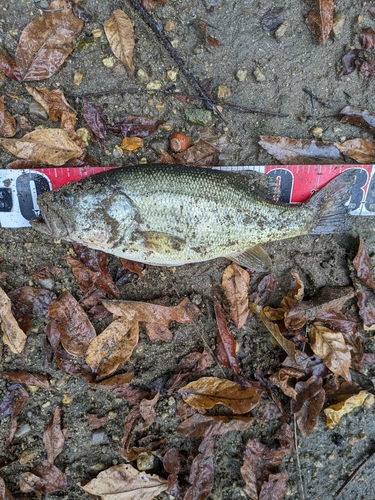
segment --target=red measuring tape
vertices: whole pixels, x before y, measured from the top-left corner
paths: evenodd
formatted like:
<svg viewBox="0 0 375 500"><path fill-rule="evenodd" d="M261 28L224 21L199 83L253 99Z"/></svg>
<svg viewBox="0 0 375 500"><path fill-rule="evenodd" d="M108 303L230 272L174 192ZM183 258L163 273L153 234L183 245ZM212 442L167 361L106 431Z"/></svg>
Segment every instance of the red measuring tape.
<svg viewBox="0 0 375 500"><path fill-rule="evenodd" d="M275 177L277 187L275 193L275 201L286 203L298 203L307 200L313 192L321 188L328 182L348 168L356 168L357 174L349 202L349 210L352 215L365 216L375 216L375 165L271 165L267 166L230 166L212 167L221 170L240 172L248 170L254 170ZM39 215L39 208L37 204L37 196L46 191L58 188L63 185L116 167L49 167L24 170L0 169L0 226L5 228L28 227L30 219Z"/></svg>

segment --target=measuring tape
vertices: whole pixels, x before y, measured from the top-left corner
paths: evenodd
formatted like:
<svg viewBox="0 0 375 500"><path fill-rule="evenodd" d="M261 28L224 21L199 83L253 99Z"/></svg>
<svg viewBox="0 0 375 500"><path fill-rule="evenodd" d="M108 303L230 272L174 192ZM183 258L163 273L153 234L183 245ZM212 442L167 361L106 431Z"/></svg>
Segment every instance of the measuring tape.
<svg viewBox="0 0 375 500"><path fill-rule="evenodd" d="M357 172L355 182L352 188L349 204L350 214L358 216L375 216L375 165L273 165L271 166L222 166L213 168L227 171L242 172L248 170L254 170L274 177L277 181L275 195L275 200L284 203L297 203L305 201L317 190L348 168L355 168ZM57 188L72 181L76 181L97 173L118 167L49 167L23 170L0 169L0 226L4 228L10 228L29 227L31 219L40 215L40 211L37 202L37 197L44 192Z"/></svg>

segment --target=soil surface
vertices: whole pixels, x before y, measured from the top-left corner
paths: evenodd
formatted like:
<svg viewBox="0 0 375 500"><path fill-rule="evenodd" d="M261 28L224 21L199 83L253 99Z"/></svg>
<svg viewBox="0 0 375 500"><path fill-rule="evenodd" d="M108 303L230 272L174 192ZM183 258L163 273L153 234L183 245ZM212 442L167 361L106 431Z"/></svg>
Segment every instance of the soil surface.
<svg viewBox="0 0 375 500"><path fill-rule="evenodd" d="M222 108L227 125L211 114L207 123L218 135L226 133L232 138L220 163L230 165L260 165L277 163L258 145L259 135L278 135L296 138L312 138L311 128L318 126L324 130L323 139L336 142L344 137L372 137L369 132L339 122L338 113L346 104L374 110L373 81L358 72L338 78L342 56L352 46L358 47L358 32L375 23L368 13L368 3L349 0L335 0L336 13L344 13L345 21L343 31L320 46L304 21L314 2L309 0L280 2L271 0L193 0L189 2L169 0L153 12L162 25L173 23L169 36L195 76L201 81L211 79L215 93L219 86L226 86L227 100L237 104L287 113L287 117L276 117ZM84 7L93 15L76 42L76 48L58 74L41 84L62 89L73 107L81 111L82 101L79 95L121 89L125 92L92 97L100 106L110 123L115 123L128 113L158 117L166 121L171 129L161 128L146 140L143 148L119 157L115 146L120 140L113 136L103 147L90 142L89 153L100 160L102 165L134 164L145 158L150 163L158 157L158 147L167 148L171 130L183 130L194 139L202 127L187 120L193 110L202 106L197 102L182 103L171 97L147 92L146 83L160 80L162 89L174 88L187 93L195 93L180 71L174 83L169 78L167 72L178 68L128 2L85 0ZM28 333L27 347L23 355L17 357L4 347L0 370L23 370L47 374L52 387L31 393L18 418L18 425L29 424L29 431L13 440L18 446L16 459L23 451L35 456L30 462L21 464L17 459L1 470L1 475L16 498L21 498L18 479L21 472L29 471L45 452L42 437L57 405L62 408L63 425L67 428L66 447L55 464L68 475L68 490L45 495L46 499L90 499L76 484L94 477L101 471L124 461L119 452L125 418L131 406L122 398L116 398L110 391L93 391L82 376L69 375L45 360L45 321L35 317ZM188 296L202 311L194 323L173 326L172 342L152 341L142 332L139 346L125 368L135 371L135 385L154 391L171 375L179 360L193 350L214 349L217 331L212 300L219 296L222 273L229 261L220 260L174 268L146 267L143 281L131 272L120 289L122 300L160 301L171 306ZM334 430L326 429L323 414L312 434L306 438L299 437L300 478L296 454L286 458L282 466L291 474L285 498L330 499L358 465L374 451L375 429L373 408L359 408L344 417ZM279 286L271 304L277 305L292 283L291 270L297 271L304 281L308 298L316 296L322 287L351 285L348 262L357 253L359 233L374 259L375 226L373 217L356 217L350 233L332 236L306 236L263 245L271 257ZM1 269L9 275L2 285L7 292L24 285L35 285L29 273L44 266L58 266L62 271L53 281L53 291L58 295L67 290L79 299L82 295L69 266L61 257L73 252L69 244L44 237L30 229L0 229L0 254L4 260ZM231 432L215 439L215 485L208 499L234 500L247 498L240 473L245 445L249 437L256 437L269 446L278 446L273 436L280 423L279 416L265 413L265 401L252 413L260 419L245 432ZM266 371L278 365L280 350L271 344L268 333L256 318L251 318L243 329L230 328L240 347L238 355L243 375L252 379L256 369ZM134 56L135 77L114 58L114 68L105 67L103 59L113 56L103 30L103 23L117 7L128 13L135 25L136 45ZM0 33L2 46L13 56L22 28L41 12L31 0L3 0L1 4ZM176 434L175 398L162 394L151 433L158 437L166 437L169 444L185 451L190 461L197 454L198 440ZM27 115L33 125L54 125L28 112L32 97L17 83L4 77L0 80L1 92L15 97L7 100L9 112ZM340 497L344 500L374 499L375 468L370 463ZM283 36L276 38L274 32L261 29L260 20L270 7L283 7L287 27ZM107 416L107 423L99 437L87 424L87 413ZM208 46L198 25L200 19L207 22L209 33L222 43L217 47ZM9 430L10 419L1 420L0 453ZM366 352L375 352L374 338L367 332L364 336ZM327 108L311 100L302 88L307 88L327 104ZM4 168L14 157L1 149L1 163ZM111 256L109 267L114 276L121 263ZM215 365L205 374L221 377L223 369ZM79 88L73 83L73 76L78 71L84 74ZM255 287L264 275L253 274L250 287ZM0 379L0 391L5 395L7 380ZM90 34L99 27L103 36L95 38ZM265 78L258 81L253 73L259 69ZM241 82L238 71L247 71L247 77ZM135 86L144 90L134 93L125 90ZM368 368L365 375L375 377L375 372ZM94 324L102 332L105 323ZM186 473L181 482L188 485ZM173 498L162 493L160 499Z"/></svg>

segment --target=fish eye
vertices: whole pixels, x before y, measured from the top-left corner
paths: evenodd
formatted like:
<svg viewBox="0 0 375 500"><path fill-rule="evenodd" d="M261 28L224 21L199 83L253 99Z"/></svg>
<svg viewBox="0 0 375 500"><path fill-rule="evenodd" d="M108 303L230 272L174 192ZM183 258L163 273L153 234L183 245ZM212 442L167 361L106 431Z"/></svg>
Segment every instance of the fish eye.
<svg viewBox="0 0 375 500"><path fill-rule="evenodd" d="M67 192L63 192L61 198L61 203L65 208L69 208L73 207L74 203L74 197L70 192L66 191Z"/></svg>

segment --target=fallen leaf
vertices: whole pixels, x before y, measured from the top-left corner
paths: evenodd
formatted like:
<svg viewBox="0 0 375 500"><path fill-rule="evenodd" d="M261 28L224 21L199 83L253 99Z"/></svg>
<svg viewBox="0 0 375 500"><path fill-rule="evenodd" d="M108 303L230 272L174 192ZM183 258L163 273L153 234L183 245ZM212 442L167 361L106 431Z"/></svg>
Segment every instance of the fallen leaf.
<svg viewBox="0 0 375 500"><path fill-rule="evenodd" d="M91 341L95 338L96 334L95 330L83 309L69 292L64 292L59 299L53 301L49 309L49 315L55 328L56 328L60 336L61 343L66 351L73 356L84 356Z"/></svg>
<svg viewBox="0 0 375 500"><path fill-rule="evenodd" d="M306 19L307 26L318 36L319 43L325 43L329 36L333 26L333 22L334 0L316 0L316 5L314 10L310 11Z"/></svg>
<svg viewBox="0 0 375 500"><path fill-rule="evenodd" d="M270 136L260 136L261 140L257 143L262 147L270 154L283 164L340 164L345 163L345 160L336 146L331 144L327 144L313 140L291 139L293 138Z"/></svg>
<svg viewBox="0 0 375 500"><path fill-rule="evenodd" d="M199 373L209 367L215 365L215 361L209 352L205 348L202 353L198 351L194 351L189 353L180 360L174 371L176 373L166 382L166 389L168 390L168 394L172 394L176 388L181 382L183 378L191 374Z"/></svg>
<svg viewBox="0 0 375 500"><path fill-rule="evenodd" d="M26 390L18 383L14 383L7 388L7 392L0 401L0 421L6 417L11 416L16 416L21 413L23 403L27 400L29 396Z"/></svg>
<svg viewBox="0 0 375 500"><path fill-rule="evenodd" d="M145 323L146 331L151 340L157 339L164 340L172 340L173 336L168 326L171 321L175 321L179 323L185 323L193 321L195 314L200 312L196 305L189 303L188 298L184 298L177 306L164 306L142 302L128 301L103 301L103 304L109 311L117 316L127 316L133 312L135 312L134 321Z"/></svg>
<svg viewBox="0 0 375 500"><path fill-rule="evenodd" d="M270 31L276 30L285 20L284 11L284 7L273 7L268 10L260 19L260 24L263 30Z"/></svg>
<svg viewBox="0 0 375 500"><path fill-rule="evenodd" d="M155 408L158 402L160 395L158 391L152 399L143 398L141 401L139 407L140 414L144 421L142 425L142 430L148 427L155 421L156 417L156 412Z"/></svg>
<svg viewBox="0 0 375 500"><path fill-rule="evenodd" d="M77 113L67 102L62 91L58 89L50 90L45 87L36 87L26 86L27 90L33 97L45 110L52 121L56 121L61 120L61 128L67 132L71 136L75 128L77 117Z"/></svg>
<svg viewBox="0 0 375 500"><path fill-rule="evenodd" d="M274 294L276 290L277 283L275 275L270 274L265 276L257 286L255 291L249 295L249 300L257 305L264 306L268 304Z"/></svg>
<svg viewBox="0 0 375 500"><path fill-rule="evenodd" d="M356 62L358 58L359 54L359 50L357 49L352 49L344 55L342 59L342 69L339 76L344 76L352 73L356 68Z"/></svg>
<svg viewBox="0 0 375 500"><path fill-rule="evenodd" d="M133 151L138 149L144 146L144 142L142 138L138 137L124 137L124 138L121 143L120 147L121 149L129 151Z"/></svg>
<svg viewBox="0 0 375 500"><path fill-rule="evenodd" d="M156 119L152 117L143 116L130 114L125 117L122 121L118 123L113 126L108 127L110 130L124 138L144 138L155 132L159 126L166 122L163 120Z"/></svg>
<svg viewBox="0 0 375 500"><path fill-rule="evenodd" d="M123 398L130 404L133 405L137 404L139 401L148 396L148 393L140 388L135 386L130 383L133 377L133 373L131 372L124 373L118 374L96 383L91 383L91 387L94 389L110 390L116 397Z"/></svg>
<svg viewBox="0 0 375 500"><path fill-rule="evenodd" d="M146 9L150 11L151 10L158 6L163 4L166 3L167 0L141 0L141 2Z"/></svg>
<svg viewBox="0 0 375 500"><path fill-rule="evenodd" d="M56 166L62 165L72 158L78 158L83 154L83 150L74 142L64 130L58 129L38 129L25 135L19 139L0 139L0 145L19 158L28 159L32 159L39 162Z"/></svg>
<svg viewBox="0 0 375 500"><path fill-rule="evenodd" d="M291 271L291 273L295 280L295 285L287 293L283 298L281 302L281 307L284 311L286 315L294 306L302 301L304 294L304 285L301 279L298 274L298 273Z"/></svg>
<svg viewBox="0 0 375 500"><path fill-rule="evenodd" d="M309 435L317 424L319 415L324 403L325 397L325 392L322 386L322 378L314 375L305 381L300 381L296 383L295 388L297 395L296 400L292 401L292 411L296 416L298 426L303 436L305 437Z"/></svg>
<svg viewBox="0 0 375 500"><path fill-rule="evenodd" d="M87 349L85 356L85 361L99 377L103 378L108 376L115 372L120 365L128 360L133 352L138 343L139 333L138 322L134 321L134 314L127 317L124 316L114 321L100 334L92 340Z"/></svg>
<svg viewBox="0 0 375 500"><path fill-rule="evenodd" d="M368 60L363 61L360 67L360 72L364 74L367 77L374 77L375 75L375 59L371 59L371 60L368 61Z"/></svg>
<svg viewBox="0 0 375 500"><path fill-rule="evenodd" d="M204 34L206 43L212 47L217 47L221 45L222 45L221 42L207 33L207 23L202 20L201 19L198 23L198 25L200 29L203 33Z"/></svg>
<svg viewBox="0 0 375 500"><path fill-rule="evenodd" d="M97 495L103 500L151 500L167 489L167 481L155 475L151 475L144 472L139 472L129 464L120 464L112 467L102 472L94 479L85 485L80 484L81 488L91 495Z"/></svg>
<svg viewBox="0 0 375 500"><path fill-rule="evenodd" d="M85 98L83 101L82 112L85 123L93 135L93 140L108 140L107 125L97 104Z"/></svg>
<svg viewBox="0 0 375 500"><path fill-rule="evenodd" d="M164 455L162 459L164 470L169 473L168 480L168 485L167 492L171 495L177 498L181 498L181 490L178 481L178 473L183 470L180 459L179 455L179 451L175 448L170 448Z"/></svg>
<svg viewBox="0 0 375 500"><path fill-rule="evenodd" d="M30 472L21 473L19 480L21 491L28 493L33 492L46 494L66 489L68 485L67 476L54 465L47 460L45 460L40 463Z"/></svg>
<svg viewBox="0 0 375 500"><path fill-rule="evenodd" d="M80 289L85 292L92 291L96 281L100 275L100 271L94 271L90 269L81 262L75 259L69 255L62 257L70 266L75 277L78 283Z"/></svg>
<svg viewBox="0 0 375 500"><path fill-rule="evenodd" d="M51 387L46 377L43 375L35 373L31 373L24 371L0 371L0 375L7 377L13 382L17 382L19 383L37 387Z"/></svg>
<svg viewBox="0 0 375 500"><path fill-rule="evenodd" d="M326 418L326 425L331 428L338 424L342 416L349 413L354 409L363 405L369 394L367 391L361 391L357 394L353 395L342 401L325 409L324 411Z"/></svg>
<svg viewBox="0 0 375 500"><path fill-rule="evenodd" d="M262 484L261 489L259 495L259 500L282 500L287 490L287 484L289 477L289 473L286 471L274 474L270 474L267 481Z"/></svg>
<svg viewBox="0 0 375 500"><path fill-rule="evenodd" d="M179 391L186 403L198 409L207 409L211 408L217 404L223 404L231 408L234 413L239 414L247 413L258 404L263 391L254 387L245 388L238 384L225 379L221 379L214 377L202 377L196 381L190 383L183 387Z"/></svg>
<svg viewBox="0 0 375 500"><path fill-rule="evenodd" d="M129 260L124 258L120 258L120 261L123 267L136 274L142 279L144 279L143 272L145 265L142 263L137 262Z"/></svg>
<svg viewBox="0 0 375 500"><path fill-rule="evenodd" d="M295 378L297 379L304 375L304 372L305 371L290 367L286 367L280 369L275 373L271 376L269 380L275 385L281 389L285 395L295 399L297 394L294 388L288 383L290 378Z"/></svg>
<svg viewBox="0 0 375 500"><path fill-rule="evenodd" d="M130 69L131 73L134 74L134 68L132 60L135 44L133 23L125 12L119 9L113 11L109 19L104 22L104 29L111 48L116 57L126 66Z"/></svg>
<svg viewBox="0 0 375 500"><path fill-rule="evenodd" d="M32 20L23 30L20 37L16 51L15 59L16 63L20 70L22 77L22 81L36 81L48 78L57 72L73 49L72 41L77 38L84 26L84 22L75 15L66 0L54 0L49 6L47 12L44 12L42 16Z"/></svg>
<svg viewBox="0 0 375 500"><path fill-rule="evenodd" d="M366 164L375 162L375 142L369 139L361 138L356 138L354 139L348 140L342 143L334 143L338 150L346 156L353 159L359 163Z"/></svg>
<svg viewBox="0 0 375 500"><path fill-rule="evenodd" d="M217 301L214 301L214 306L216 319L218 327L217 344L215 353L220 363L227 367L232 369L234 375L238 375L239 371L239 366L236 354L238 346L236 342L228 328L225 316L220 305ZM246 300L247 302L247 295Z"/></svg>
<svg viewBox="0 0 375 500"><path fill-rule="evenodd" d="M370 27L363 29L362 31L359 35L359 41L361 45L364 49L371 49L375 47L375 31Z"/></svg>
<svg viewBox="0 0 375 500"><path fill-rule="evenodd" d="M364 323L365 329L374 329L375 321L375 297L374 293L358 290L355 293L357 300L359 310L359 314L362 319Z"/></svg>
<svg viewBox="0 0 375 500"><path fill-rule="evenodd" d="M81 358L75 356L71 356L60 344L54 351L57 366L61 370L71 374L80 374L87 378L90 378L91 371L89 367L84 362Z"/></svg>
<svg viewBox="0 0 375 500"><path fill-rule="evenodd" d="M213 488L214 482L214 466L213 455L208 453L199 453L194 459L191 466L189 477L189 482L192 486L187 491L184 497L184 500L205 500Z"/></svg>
<svg viewBox="0 0 375 500"><path fill-rule="evenodd" d="M24 349L27 337L19 326L11 311L11 302L7 295L1 287L0 290L0 327L3 333L3 337L2 337L4 344L8 345L9 349L15 354L20 354Z"/></svg>
<svg viewBox="0 0 375 500"><path fill-rule="evenodd" d="M5 109L5 96L1 96L0 99L0 136L7 137L13 137L16 133L16 124L15 120Z"/></svg>
<svg viewBox="0 0 375 500"><path fill-rule="evenodd" d="M0 54L0 71L6 75L6 76L19 82L22 80L22 76L20 68L17 65L15 60L2 54Z"/></svg>
<svg viewBox="0 0 375 500"><path fill-rule="evenodd" d="M226 300L223 304L224 308L228 313L236 328L242 328L245 324L249 313L248 300L248 291L250 280L250 274L236 263L231 263L225 270L222 279L222 286Z"/></svg>
<svg viewBox="0 0 375 500"><path fill-rule="evenodd" d="M43 434L43 441L46 448L47 454L47 460L52 464L57 456L62 452L65 442L64 434L61 429L61 411L59 407L56 407L54 414L53 419L49 425L48 425Z"/></svg>
<svg viewBox="0 0 375 500"><path fill-rule="evenodd" d="M368 286L375 291L375 284L372 267L370 261L363 239L360 237L360 241L358 250L353 262L358 278Z"/></svg>
<svg viewBox="0 0 375 500"><path fill-rule="evenodd" d="M375 133L375 115L370 112L370 111L358 108L355 108L351 106L347 106L340 111L340 115L342 115L341 122L348 123L357 126L365 128Z"/></svg>
<svg viewBox="0 0 375 500"><path fill-rule="evenodd" d="M100 417L98 415L92 414L87 414L88 422L91 429L94 430L98 429L106 425L107 419L107 417L106 416Z"/></svg>
<svg viewBox="0 0 375 500"><path fill-rule="evenodd" d="M0 500L14 500L14 498L6 486L3 479L1 477L0 480Z"/></svg>
<svg viewBox="0 0 375 500"><path fill-rule="evenodd" d="M44 318L48 318L48 309L51 304L52 300L56 299L55 293L49 290L42 288L37 288L29 286L24 286L17 289L11 291L8 295L12 302L17 301L25 305L29 309L31 313Z"/></svg>
<svg viewBox="0 0 375 500"><path fill-rule="evenodd" d="M199 413L196 413L182 422L175 430L177 433L191 437L204 437L209 434L211 436L222 435L228 432L235 431L243 431L249 428L249 426L254 422L254 417L237 417L213 416L203 415Z"/></svg>
<svg viewBox="0 0 375 500"><path fill-rule="evenodd" d="M294 360L296 360L296 348L294 343L286 338L280 331L279 326L274 322L269 320L265 312L264 308L249 301L249 307L252 312L258 315L270 333L271 335L271 340L277 345L284 349L290 357Z"/></svg>

